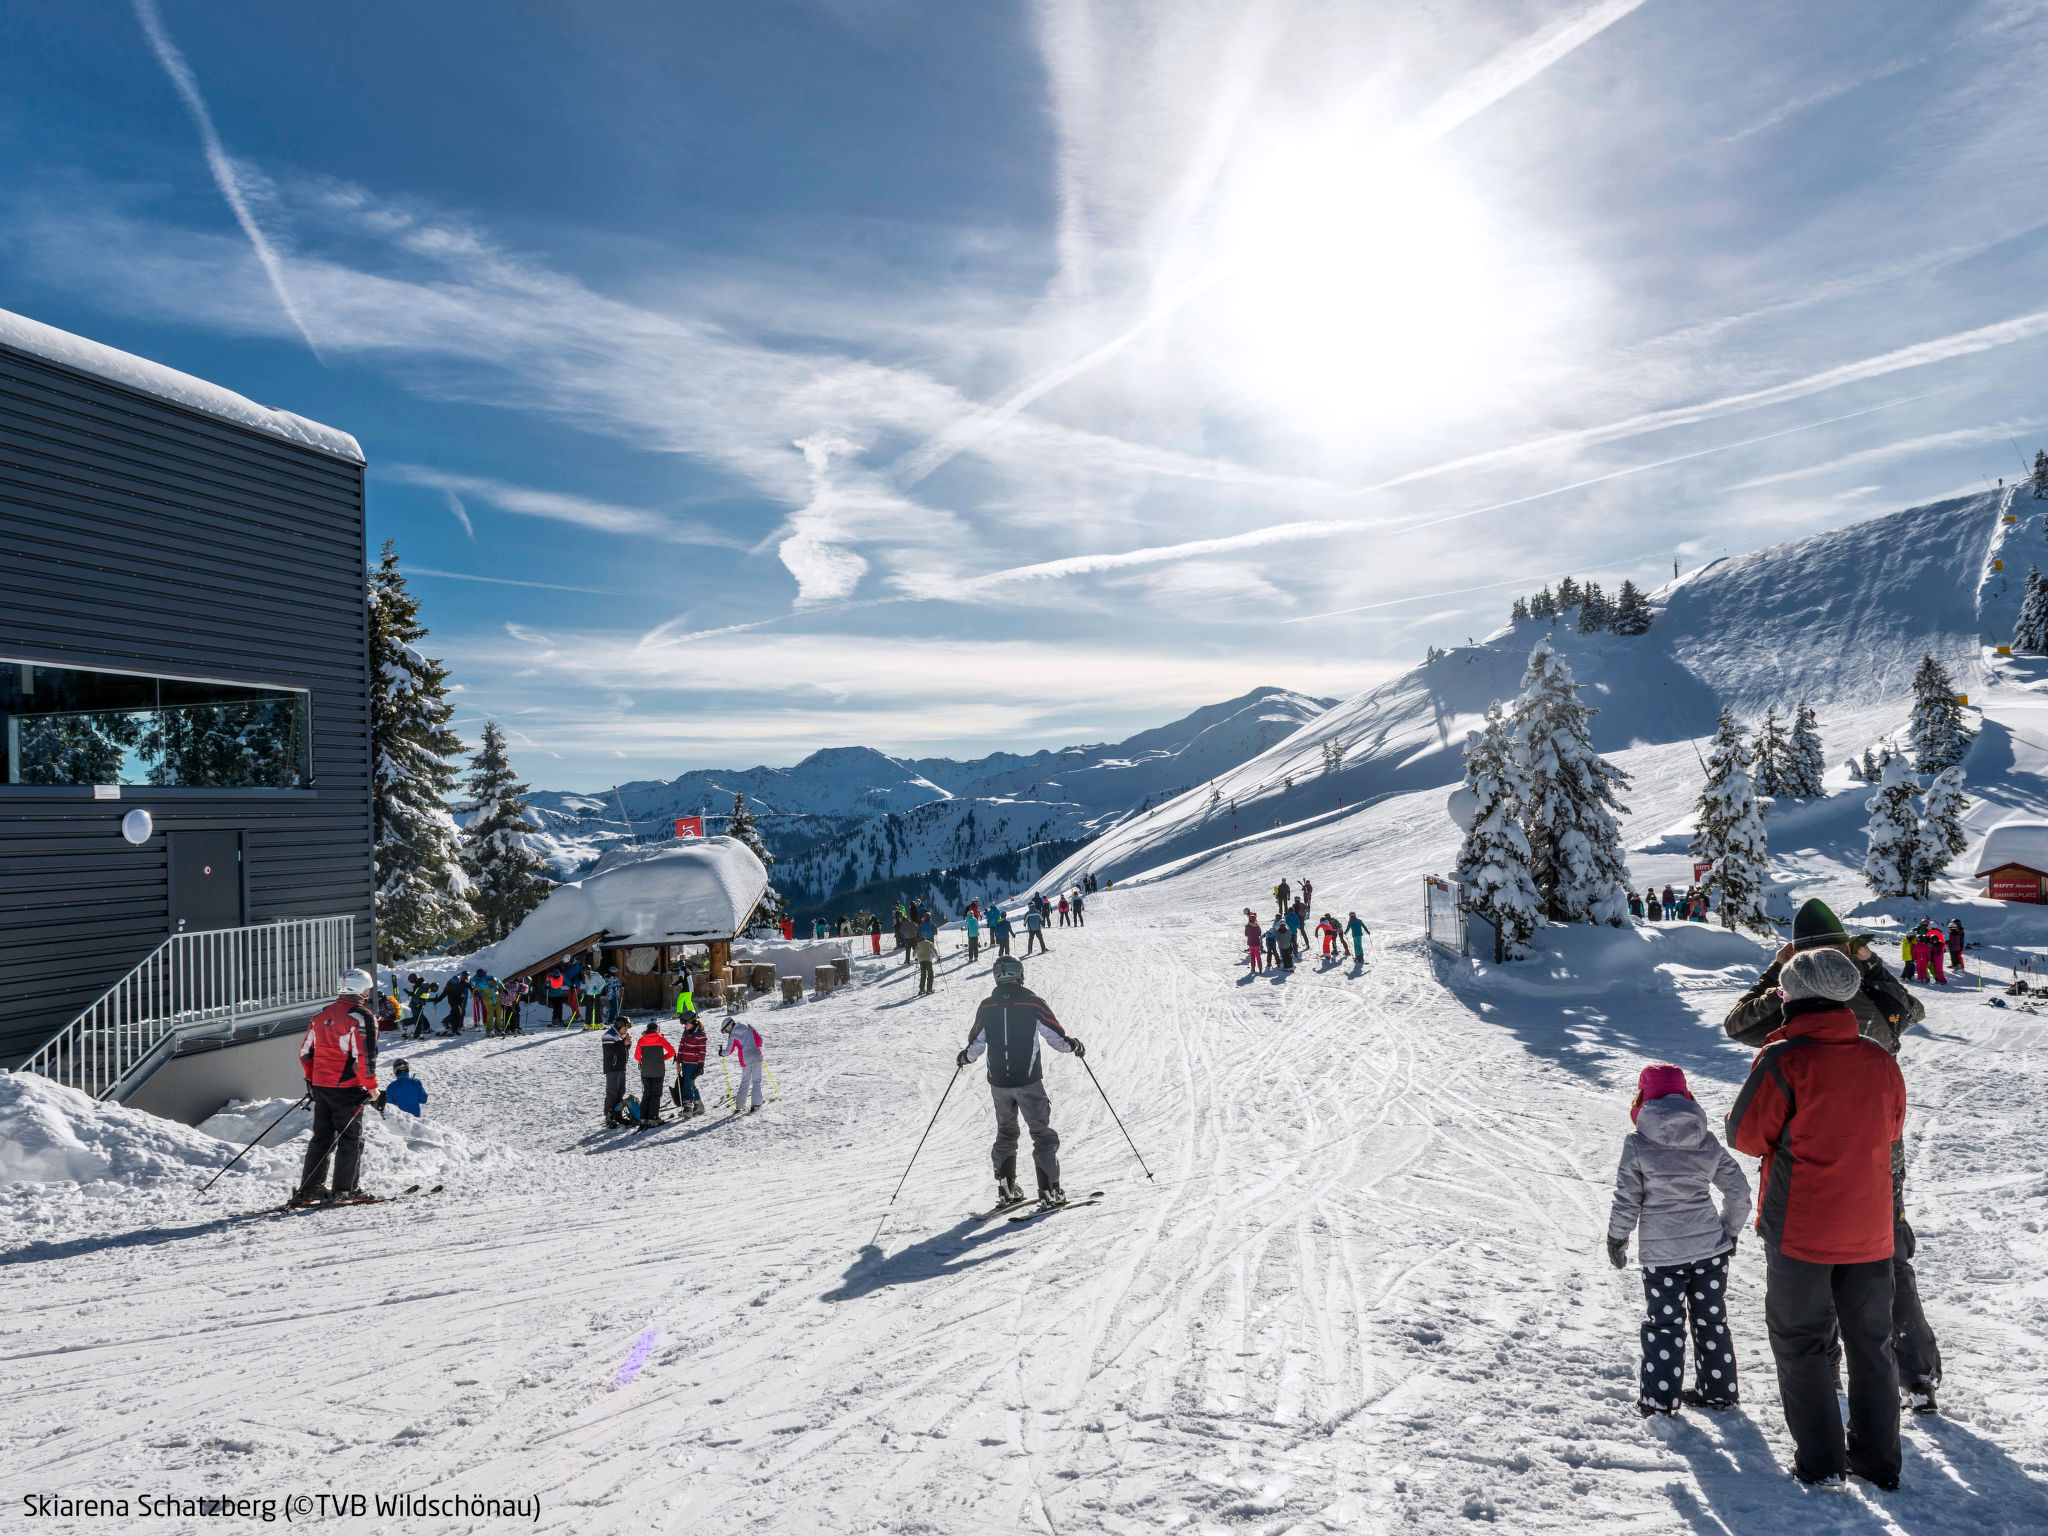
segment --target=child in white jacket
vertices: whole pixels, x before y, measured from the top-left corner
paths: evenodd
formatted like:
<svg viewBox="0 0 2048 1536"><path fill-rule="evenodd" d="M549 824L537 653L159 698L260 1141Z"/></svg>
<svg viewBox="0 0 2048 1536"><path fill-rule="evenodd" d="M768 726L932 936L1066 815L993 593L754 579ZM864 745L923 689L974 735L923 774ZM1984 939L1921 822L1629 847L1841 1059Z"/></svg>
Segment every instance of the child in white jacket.
<svg viewBox="0 0 2048 1536"><path fill-rule="evenodd" d="M1711 1409L1733 1408L1738 1402L1736 1364L1728 1322L1727 1291L1728 1261L1749 1211L1750 1189L1741 1167L1718 1141L1677 1066L1658 1064L1643 1068L1631 1114L1637 1128L1625 1139L1616 1178L1607 1247L1611 1264L1625 1267L1629 1234L1636 1230L1648 1311L1641 1328L1642 1361L1638 1410L1645 1416L1676 1413L1681 1404ZM1694 1387L1682 1390L1688 1313L1694 1353ZM1723 1201L1717 1211L1713 1194L1718 1188Z"/></svg>
<svg viewBox="0 0 2048 1536"><path fill-rule="evenodd" d="M733 1091L732 1114L757 1111L762 1105L763 1040L758 1031L735 1015L728 1018L721 1028L727 1039L719 1048L720 1057L735 1056L739 1067L739 1080ZM751 1091L751 1105L747 1101Z"/></svg>

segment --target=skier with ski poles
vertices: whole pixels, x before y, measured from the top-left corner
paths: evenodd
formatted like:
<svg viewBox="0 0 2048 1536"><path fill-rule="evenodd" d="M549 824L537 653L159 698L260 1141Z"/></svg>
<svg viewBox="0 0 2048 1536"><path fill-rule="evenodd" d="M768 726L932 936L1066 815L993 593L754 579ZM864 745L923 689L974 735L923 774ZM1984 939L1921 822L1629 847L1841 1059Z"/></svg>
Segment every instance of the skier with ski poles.
<svg viewBox="0 0 2048 1536"><path fill-rule="evenodd" d="M639 1122L641 1130L661 1123L660 1111L663 1088L667 1073L666 1063L676 1055L675 1050L660 1032L658 1020L650 1020L644 1027L642 1035L634 1048L634 1054L639 1066L642 1083Z"/></svg>
<svg viewBox="0 0 2048 1536"><path fill-rule="evenodd" d="M377 1025L366 999L375 987L374 977L358 968L343 977L340 996L309 1022L299 1052L307 1093L313 1104L313 1127L298 1186L290 1202L294 1206L364 1202L374 1199L359 1188L362 1141L361 1110L378 1095L378 1086L365 1041ZM326 1183L330 1155L334 1176L331 1188Z"/></svg>
<svg viewBox="0 0 2048 1536"><path fill-rule="evenodd" d="M1370 931L1358 916L1357 912L1351 911L1344 931L1350 936L1355 961L1362 966L1364 962L1363 949L1363 939Z"/></svg>
<svg viewBox="0 0 2048 1536"><path fill-rule="evenodd" d="M970 902L965 914L965 927L968 963L972 965L978 958L980 947L980 920L978 904Z"/></svg>
<svg viewBox="0 0 2048 1536"><path fill-rule="evenodd" d="M763 1039L757 1030L734 1014L728 1017L721 1031L728 1037L718 1050L721 1058L731 1055L736 1057L740 1069L738 1084L732 1091L732 1115L757 1112L762 1106ZM751 1091L751 1105L747 1102Z"/></svg>
<svg viewBox="0 0 2048 1536"><path fill-rule="evenodd" d="M708 1041L706 1032L698 1015L693 1011L683 1015L684 1025L676 1047L678 1074L677 1096L681 1114L686 1118L701 1115L705 1106L695 1083L704 1069Z"/></svg>
<svg viewBox="0 0 2048 1536"><path fill-rule="evenodd" d="M935 985L935 965L937 957L937 950L934 938L922 935L917 941L914 950L919 968L918 996L932 995Z"/></svg>
<svg viewBox="0 0 2048 1536"><path fill-rule="evenodd" d="M1037 945L1037 952L1048 952L1044 936L1044 918L1041 909L1034 905L1027 908L1026 918L1027 940L1027 956L1033 953L1032 945Z"/></svg>
<svg viewBox="0 0 2048 1536"><path fill-rule="evenodd" d="M988 1077L998 1128L992 1152L1000 1206L1019 1204L1025 1199L1016 1175L1020 1111L1031 1136L1040 1208L1049 1209L1065 1204L1057 1155L1060 1139L1051 1122L1051 1106L1042 1081L1040 1044L1080 1059L1086 1054L1081 1041L1069 1035L1042 998L1025 988L1022 961L1005 955L993 967L995 990L979 1005L968 1041L955 1060L960 1069L988 1054Z"/></svg>
<svg viewBox="0 0 2048 1536"><path fill-rule="evenodd" d="M1008 958L1013 935L1009 919L1000 908L991 908L991 937L1001 958Z"/></svg>
<svg viewBox="0 0 2048 1536"><path fill-rule="evenodd" d="M604 1120L609 1128L629 1123L623 1111L628 1060L632 1051L630 1021L618 1018L608 1026L601 1037L601 1059L605 1085Z"/></svg>

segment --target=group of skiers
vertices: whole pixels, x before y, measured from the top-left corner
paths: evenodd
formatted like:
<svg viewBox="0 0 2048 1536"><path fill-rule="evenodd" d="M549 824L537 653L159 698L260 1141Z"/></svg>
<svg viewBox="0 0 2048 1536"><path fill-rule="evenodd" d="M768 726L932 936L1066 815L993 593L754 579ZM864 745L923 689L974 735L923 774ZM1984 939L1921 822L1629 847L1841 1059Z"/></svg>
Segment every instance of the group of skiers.
<svg viewBox="0 0 2048 1536"><path fill-rule="evenodd" d="M600 1038L606 1092L604 1114L607 1127L633 1125L642 1130L662 1124L662 1106L669 1062L676 1063L676 1080L667 1090L681 1120L703 1115L707 1108L696 1082L707 1065L708 1034L699 1015L687 1005L687 992L679 1002L676 1038L673 1042L663 1034L658 1019L644 1022L635 1038L631 1019L613 1018ZM728 1077L728 1095L733 1115L756 1112L762 1105L763 1037L735 1012L721 1024L720 1059L730 1058L739 1069L736 1088ZM642 1087L638 1097L628 1099L626 1088L629 1064L637 1072Z"/></svg>
<svg viewBox="0 0 2048 1536"><path fill-rule="evenodd" d="M580 1016L585 1028L597 1028L603 1019L619 1016L624 988L615 970L600 972L594 967L573 962L552 968L537 978L497 979L484 970L460 970L437 988L414 972L407 975L405 993L413 1024L406 1037L420 1040L434 1033L430 1007L438 1003L446 1009L439 1034L460 1035L473 1023L481 1025L485 1036L522 1033L525 1003L546 1000L551 1007L550 1025L563 1026L565 1007L572 1023ZM394 983L389 1000L395 1008L397 988Z"/></svg>
<svg viewBox="0 0 2048 1536"><path fill-rule="evenodd" d="M1947 986L1947 969L1953 969L1960 977L1965 969L1965 930L1959 917L1951 918L1945 931L1937 918L1929 917L1923 919L1903 937L1901 944L1901 966L1907 978L1921 982Z"/></svg>
<svg viewBox="0 0 2048 1536"><path fill-rule="evenodd" d="M1667 882L1660 894L1654 887L1646 889L1640 896L1630 890L1628 897L1629 912L1637 919L1651 921L1685 921L1706 922L1710 905L1707 891L1698 884L1690 885L1680 894Z"/></svg>
<svg viewBox="0 0 2048 1536"><path fill-rule="evenodd" d="M1308 954L1311 930L1320 943L1320 953L1325 960L1341 960L1348 947L1357 965L1364 965L1363 940L1371 931L1353 910L1342 924L1328 911L1311 923L1313 882L1303 879L1298 896L1285 878L1273 888L1277 912L1270 924L1263 926L1252 908L1244 908L1248 971L1254 974L1266 971L1292 972L1299 958Z"/></svg>
<svg viewBox="0 0 2048 1536"><path fill-rule="evenodd" d="M1866 937L1849 935L1824 903L1812 899L1798 911L1789 941L1723 1021L1728 1037L1761 1049L1722 1124L1731 1147L1761 1159L1761 1193L1753 1224L1766 1252L1765 1320L1785 1418L1795 1446L1793 1474L1807 1484L1839 1483L1852 1474L1887 1490L1898 1486L1902 1463L1899 1423L1902 1390L1916 1412L1934 1413L1942 1359L1921 1305L1913 1264L1918 1242L1903 1213L1905 1086L1896 1058L1904 1031L1925 1017L1922 1005L1890 974ZM1607 1241L1609 1260L1622 1268L1634 1234L1645 1290L1638 1406L1646 1418L1690 1407L1725 1410L1739 1402L1727 1279L1740 1231L1750 1222L1748 1180L1718 1140L1678 1067L1661 1063L1643 1068L1617 1173ZM1848 1419L1845 1431L1837 1394L1846 1364ZM1687 1328L1694 1353L1690 1387L1684 1371Z"/></svg>

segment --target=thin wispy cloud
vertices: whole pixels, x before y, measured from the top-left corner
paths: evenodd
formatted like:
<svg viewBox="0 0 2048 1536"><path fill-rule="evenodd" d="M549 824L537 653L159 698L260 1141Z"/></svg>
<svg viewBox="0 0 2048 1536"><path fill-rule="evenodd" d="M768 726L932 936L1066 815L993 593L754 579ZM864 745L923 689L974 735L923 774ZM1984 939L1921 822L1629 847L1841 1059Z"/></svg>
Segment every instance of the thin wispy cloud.
<svg viewBox="0 0 2048 1536"><path fill-rule="evenodd" d="M467 495L501 509L524 516L549 519L607 533L649 537L673 543L740 549L745 546L731 535L690 520L674 518L661 513L599 501L569 493L515 485L480 476L452 473L428 466L401 463L379 464L374 471L381 478L440 491L467 533L474 531L460 496Z"/></svg>

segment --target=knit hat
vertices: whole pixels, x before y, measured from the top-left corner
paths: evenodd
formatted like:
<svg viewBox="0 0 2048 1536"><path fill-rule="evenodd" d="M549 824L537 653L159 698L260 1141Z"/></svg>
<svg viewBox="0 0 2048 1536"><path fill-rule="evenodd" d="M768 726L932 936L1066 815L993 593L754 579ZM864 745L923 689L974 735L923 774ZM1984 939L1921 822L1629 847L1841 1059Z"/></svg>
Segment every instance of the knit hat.
<svg viewBox="0 0 2048 1536"><path fill-rule="evenodd" d="M1675 1065L1658 1063L1646 1066L1639 1075L1638 1092L1631 1106L1631 1120L1636 1120L1642 1105L1660 1098L1676 1095L1692 1098L1683 1070Z"/></svg>
<svg viewBox="0 0 2048 1536"><path fill-rule="evenodd" d="M1858 966L1845 954L1835 949L1815 949L1794 956L1781 970L1780 989L1788 1001L1812 998L1844 1003L1854 997L1860 988L1862 977Z"/></svg>

